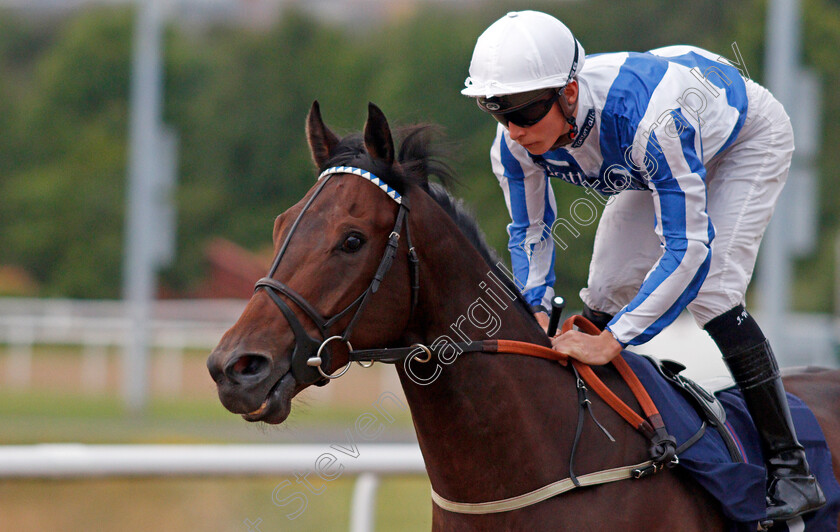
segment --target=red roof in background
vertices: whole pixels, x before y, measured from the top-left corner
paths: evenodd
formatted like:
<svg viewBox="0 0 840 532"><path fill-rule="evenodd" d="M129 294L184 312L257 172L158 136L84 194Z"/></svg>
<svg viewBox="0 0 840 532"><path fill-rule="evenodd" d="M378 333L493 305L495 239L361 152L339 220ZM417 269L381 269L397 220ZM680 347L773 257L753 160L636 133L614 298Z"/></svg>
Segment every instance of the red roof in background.
<svg viewBox="0 0 840 532"><path fill-rule="evenodd" d="M32 297L36 296L40 288L39 284L31 274L22 268L14 265L0 265L0 296Z"/></svg>
<svg viewBox="0 0 840 532"><path fill-rule="evenodd" d="M254 253L226 239L218 238L209 243L205 249L205 256L209 263L209 271L207 279L195 290L188 296L202 298L224 298L247 299L253 294L255 281L265 276L271 264L272 257Z"/></svg>

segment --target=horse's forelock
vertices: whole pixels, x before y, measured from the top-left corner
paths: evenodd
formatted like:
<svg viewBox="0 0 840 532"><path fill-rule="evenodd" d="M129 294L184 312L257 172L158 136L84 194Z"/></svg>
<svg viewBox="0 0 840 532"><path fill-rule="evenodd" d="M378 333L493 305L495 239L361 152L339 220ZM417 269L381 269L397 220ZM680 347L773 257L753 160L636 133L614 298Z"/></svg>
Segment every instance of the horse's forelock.
<svg viewBox="0 0 840 532"><path fill-rule="evenodd" d="M441 135L441 127L431 124L421 124L401 129L400 134L403 139L400 148L398 160L406 175L412 175L415 182L428 191L429 176L434 175L444 187L448 188L457 181L452 170L445 162L445 155L441 143L435 142Z"/></svg>
<svg viewBox="0 0 840 532"><path fill-rule="evenodd" d="M332 151L330 157L320 170L337 166L350 166L360 168L371 172L403 195L410 186L418 186L428 192L429 176L434 176L446 189L456 182L453 172L443 159L445 155L435 141L440 133L439 125L421 124L396 129L395 134L401 140L396 164L388 165L370 155L365 148L362 133L354 133L344 137Z"/></svg>

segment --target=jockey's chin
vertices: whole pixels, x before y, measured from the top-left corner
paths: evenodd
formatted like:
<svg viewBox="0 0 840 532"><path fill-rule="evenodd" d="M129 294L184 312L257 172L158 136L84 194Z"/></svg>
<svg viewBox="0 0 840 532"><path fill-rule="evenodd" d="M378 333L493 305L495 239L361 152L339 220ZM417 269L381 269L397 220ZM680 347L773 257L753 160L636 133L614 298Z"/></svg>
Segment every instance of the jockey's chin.
<svg viewBox="0 0 840 532"><path fill-rule="evenodd" d="M541 141L537 141L529 144L520 143L529 153L536 156L544 154L550 150L553 144L550 142Z"/></svg>

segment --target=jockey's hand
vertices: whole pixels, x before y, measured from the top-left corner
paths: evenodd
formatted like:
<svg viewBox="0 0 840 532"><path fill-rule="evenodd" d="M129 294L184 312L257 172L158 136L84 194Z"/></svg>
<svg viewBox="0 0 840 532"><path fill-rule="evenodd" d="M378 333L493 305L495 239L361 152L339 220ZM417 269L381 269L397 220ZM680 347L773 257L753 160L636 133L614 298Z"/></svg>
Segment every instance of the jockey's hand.
<svg viewBox="0 0 840 532"><path fill-rule="evenodd" d="M549 324L549 316L544 312L536 312L534 315L536 319L542 328L547 332Z"/></svg>
<svg viewBox="0 0 840 532"><path fill-rule="evenodd" d="M611 361L621 353L622 347L610 331L604 331L599 335L592 335L579 331L571 330L552 338L552 346L554 350L560 352L589 365L603 365Z"/></svg>

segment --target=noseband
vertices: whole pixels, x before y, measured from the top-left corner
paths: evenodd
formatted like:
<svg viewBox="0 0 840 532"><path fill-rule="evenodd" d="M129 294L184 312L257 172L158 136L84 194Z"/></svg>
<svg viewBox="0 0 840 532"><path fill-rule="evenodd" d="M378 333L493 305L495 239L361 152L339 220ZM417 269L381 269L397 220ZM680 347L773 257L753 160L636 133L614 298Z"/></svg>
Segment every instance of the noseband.
<svg viewBox="0 0 840 532"><path fill-rule="evenodd" d="M326 347L332 341L344 342L349 350L353 351L349 338L372 294L376 293L381 283L391 266L398 247L403 225L409 252L409 259L411 282L411 295L410 320L416 306L419 289L419 260L411 241L407 219L409 208L407 199L370 172L359 168L342 166L325 169L318 177L320 183L295 220L267 275L256 283L255 290L263 289L282 312L294 333L295 345L292 357L291 372L297 382L304 385L312 384L323 385L330 379L340 377L348 370L352 360L338 374L330 375L321 366L330 367L330 355ZM376 272L369 286L348 306L330 318L325 318L302 296L282 282L273 278L288 247L291 239L303 216L332 176L337 174L353 174L365 179L376 185L399 205L395 223ZM323 340L314 339L307 333L295 313L282 298L280 293L290 299L305 313L318 329ZM338 335L330 335L331 327L355 307L356 311L343 333Z"/></svg>

